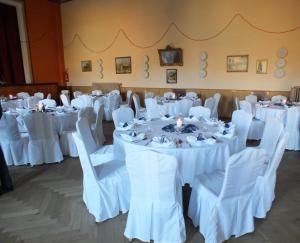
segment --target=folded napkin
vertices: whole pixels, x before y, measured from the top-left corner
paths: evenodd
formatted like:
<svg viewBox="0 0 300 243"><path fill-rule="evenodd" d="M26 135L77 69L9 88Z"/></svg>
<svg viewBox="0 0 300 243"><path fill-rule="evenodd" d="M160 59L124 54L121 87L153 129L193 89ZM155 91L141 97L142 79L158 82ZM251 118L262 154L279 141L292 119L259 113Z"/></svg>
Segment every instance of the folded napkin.
<svg viewBox="0 0 300 243"><path fill-rule="evenodd" d="M143 117L141 118L137 118L139 119L134 118L134 123L139 124L145 124L147 120L145 119L147 118Z"/></svg>
<svg viewBox="0 0 300 243"><path fill-rule="evenodd" d="M192 146L202 146L206 144L210 144L211 145L216 143L216 139L212 138L206 138L199 134L199 136L198 137L192 136L187 136L186 139L188 143Z"/></svg>
<svg viewBox="0 0 300 243"><path fill-rule="evenodd" d="M120 122L119 124L120 125L116 127L116 130L121 131L126 131L131 129L133 125L134 124L129 124L126 122L122 123L124 122Z"/></svg>
<svg viewBox="0 0 300 243"><path fill-rule="evenodd" d="M209 125L215 125L219 122L214 118L204 118L205 122Z"/></svg>
<svg viewBox="0 0 300 243"><path fill-rule="evenodd" d="M235 127L232 123L231 127L227 128L219 128L219 131L214 134L217 137L229 138L229 139L233 137L235 133Z"/></svg>
<svg viewBox="0 0 300 243"><path fill-rule="evenodd" d="M188 125L184 125L183 129L179 132L183 133L192 133L198 130L199 130L199 128L193 124L186 124Z"/></svg>
<svg viewBox="0 0 300 243"><path fill-rule="evenodd" d="M137 134L134 132L133 132L129 134L121 134L120 136L125 140L131 142L137 141L141 141L141 140L145 139L145 134L143 133Z"/></svg>
<svg viewBox="0 0 300 243"><path fill-rule="evenodd" d="M190 122L195 122L199 121L198 118L192 115L188 117L185 117L184 120Z"/></svg>
<svg viewBox="0 0 300 243"><path fill-rule="evenodd" d="M167 114L163 116L162 115L161 120L166 121L172 120L174 117L169 115L170 114Z"/></svg>
<svg viewBox="0 0 300 243"><path fill-rule="evenodd" d="M175 126L177 125L173 124L171 124L164 126L162 129L163 131L168 132L175 132L176 131Z"/></svg>
<svg viewBox="0 0 300 243"><path fill-rule="evenodd" d="M156 147L171 147L175 146L174 142L165 136L157 136L152 138L151 146Z"/></svg>

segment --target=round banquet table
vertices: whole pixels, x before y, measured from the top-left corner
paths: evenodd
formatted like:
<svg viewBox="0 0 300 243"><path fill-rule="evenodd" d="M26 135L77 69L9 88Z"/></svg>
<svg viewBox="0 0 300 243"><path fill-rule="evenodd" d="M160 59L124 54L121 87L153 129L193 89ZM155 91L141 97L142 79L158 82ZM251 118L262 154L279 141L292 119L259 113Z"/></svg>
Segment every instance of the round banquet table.
<svg viewBox="0 0 300 243"><path fill-rule="evenodd" d="M195 122L183 122L187 124L191 123L196 125L199 129L199 130L193 133L185 134L164 132L161 128L164 126L175 122L175 120L167 121L155 120L142 125L134 125L133 130L139 133L146 133L146 139L138 142L130 142L124 139L121 135L123 133L129 134L131 131L121 131L115 130L113 134L114 142L114 150L116 158L124 160L127 153L149 149L155 151L175 156L178 161L178 168L183 184L187 183L192 186L195 177L203 173L209 173L218 170L224 170L227 159L234 153L238 152L239 148L238 140L236 134L231 138L217 138L217 142L214 144L204 144L200 146L191 146L186 139L187 136L197 136L200 132L207 136L214 134L218 129L217 125L210 125L203 121ZM181 147L171 146L173 147L153 147L151 141L154 136L160 136L164 135L171 140L181 139L183 142ZM140 158L144 160L148 158Z"/></svg>

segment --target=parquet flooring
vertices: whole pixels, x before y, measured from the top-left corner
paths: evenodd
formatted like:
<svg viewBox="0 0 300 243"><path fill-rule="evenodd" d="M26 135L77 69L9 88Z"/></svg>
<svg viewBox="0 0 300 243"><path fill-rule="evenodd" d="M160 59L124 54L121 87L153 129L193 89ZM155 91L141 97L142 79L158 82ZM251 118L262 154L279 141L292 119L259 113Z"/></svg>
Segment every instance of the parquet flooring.
<svg viewBox="0 0 300 243"><path fill-rule="evenodd" d="M66 158L64 162L60 164L44 165L31 168L26 166L9 168L15 184L15 190L0 196L0 243L85 243L120 243L129 241L123 235L126 222L127 214L121 215L113 219L97 224L87 210L82 200L82 172L78 159ZM276 192L276 199L266 220L256 220L254 233L243 236L237 239L232 238L227 242L254 243L300 243L300 152L286 151L279 169ZM185 217L186 221L187 243L200 243L205 241L201 235L193 226L189 218ZM112 123L104 123L108 143L111 143ZM183 191L185 205L187 205L190 189L186 186ZM140 242L136 240L132 242Z"/></svg>

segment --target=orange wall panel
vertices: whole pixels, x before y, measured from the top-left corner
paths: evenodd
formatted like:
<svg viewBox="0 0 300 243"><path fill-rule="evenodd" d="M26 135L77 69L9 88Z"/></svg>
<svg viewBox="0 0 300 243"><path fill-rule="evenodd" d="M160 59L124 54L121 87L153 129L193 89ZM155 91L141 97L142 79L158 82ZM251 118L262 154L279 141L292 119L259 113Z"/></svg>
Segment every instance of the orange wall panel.
<svg viewBox="0 0 300 243"><path fill-rule="evenodd" d="M64 63L62 39L61 17L60 10L60 5L46 0L25 0L25 10L28 36L31 60L33 79L34 83L53 83L64 84Z"/></svg>

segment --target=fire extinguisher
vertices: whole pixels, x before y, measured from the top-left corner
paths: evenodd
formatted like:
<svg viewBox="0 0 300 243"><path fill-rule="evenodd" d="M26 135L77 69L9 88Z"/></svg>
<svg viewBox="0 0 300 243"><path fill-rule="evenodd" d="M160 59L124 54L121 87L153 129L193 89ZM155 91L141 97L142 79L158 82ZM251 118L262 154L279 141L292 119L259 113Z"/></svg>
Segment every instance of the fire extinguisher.
<svg viewBox="0 0 300 243"><path fill-rule="evenodd" d="M69 82L69 75L68 70L67 68L64 72L64 76L65 82Z"/></svg>

